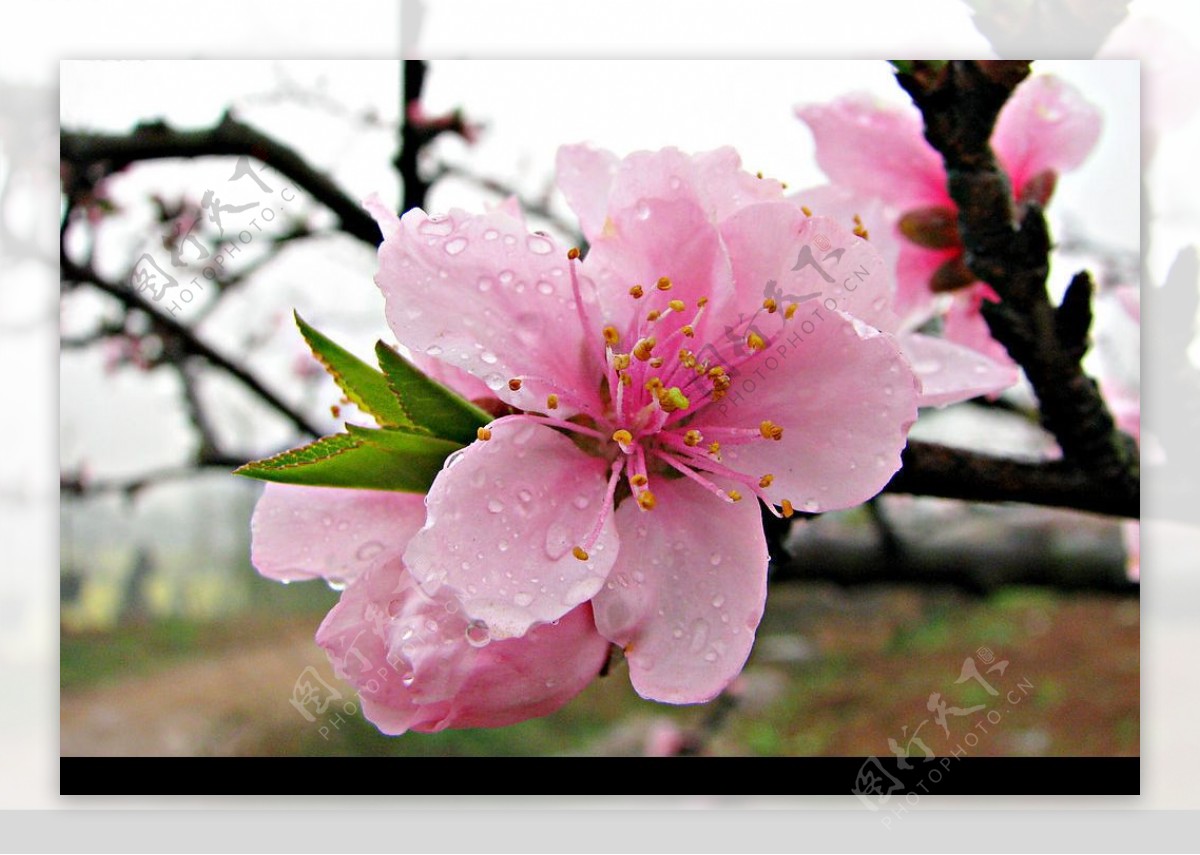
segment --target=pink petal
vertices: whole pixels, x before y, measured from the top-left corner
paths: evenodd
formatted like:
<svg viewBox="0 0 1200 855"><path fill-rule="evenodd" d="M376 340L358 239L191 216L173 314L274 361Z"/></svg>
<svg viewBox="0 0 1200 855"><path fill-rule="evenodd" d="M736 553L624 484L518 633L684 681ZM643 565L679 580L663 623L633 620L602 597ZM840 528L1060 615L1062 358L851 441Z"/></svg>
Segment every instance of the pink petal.
<svg viewBox="0 0 1200 855"><path fill-rule="evenodd" d="M522 639L487 642L465 618L457 601L443 593L431 598L423 593L395 558L352 583L318 630L317 641L326 651L338 675L359 690L365 715L388 735L412 730L429 732L451 727L503 726L555 711L593 680L605 659L608 643L596 631L586 604L564 615L557 624L537 627Z"/></svg>
<svg viewBox="0 0 1200 855"><path fill-rule="evenodd" d="M981 353L946 340L913 333L900 336L899 341L921 383L920 407L940 407L979 396L996 394L1016 383L1020 375L1016 366L1009 361L997 363Z"/></svg>
<svg viewBox="0 0 1200 855"><path fill-rule="evenodd" d="M478 217L456 210L445 216L431 219L418 209L403 216L400 230L381 245L376 280L385 297L387 319L399 342L414 352L436 357L481 379L495 396L522 409L544 409L548 395L568 388L579 398L598 403L596 378L584 370L584 345L601 346L583 336L567 269L566 250L544 235L532 234L500 210ZM510 379L523 379L519 392L508 388ZM577 411L565 399L561 409L565 416Z"/></svg>
<svg viewBox="0 0 1200 855"><path fill-rule="evenodd" d="M714 300L732 292L732 274L720 235L703 210L694 201L649 199L634 207L614 210L605 234L593 244L582 269L596 283L605 322L613 324L624 336L636 313L644 314L652 309L664 310L668 299L682 299L687 306L683 317L690 319L695 313L698 300L704 296ZM655 284L662 276L671 279L672 285L670 292L656 291ZM646 295L638 301L629 296L630 286L642 284Z"/></svg>
<svg viewBox="0 0 1200 855"><path fill-rule="evenodd" d="M838 509L858 504L880 491L900 465L900 454L917 413L918 382L895 340L840 314L819 310L797 313L793 320L773 333L766 348L736 368L727 396L701 412L694 421L702 435L709 426L744 428L758 433L763 420L784 428L779 441L757 437L743 444L722 444L721 454L727 466L750 477L775 476L765 492L776 505L788 498L797 510L812 512Z"/></svg>
<svg viewBox="0 0 1200 855"><path fill-rule="evenodd" d="M373 193L362 202L363 206L374 218L379 226L382 235L385 240L390 238L400 230L400 219L394 210L383 202L377 194Z"/></svg>
<svg viewBox="0 0 1200 855"><path fill-rule="evenodd" d="M541 425L501 420L493 425L491 440L477 442L449 460L427 496L428 523L412 540L405 556L406 565L428 593L448 584L462 601L466 614L487 623L492 639L522 636L534 623L554 621L599 591L618 553L618 536L610 515L584 561L576 558L572 548L585 542L598 520L606 490L608 467L604 460L584 454L565 434Z"/></svg>
<svg viewBox="0 0 1200 855"><path fill-rule="evenodd" d="M895 310L904 320L905 328L915 328L938 313L939 297L930 287L933 274L944 264L962 253L959 249L940 250L928 249L915 245L897 234L896 240L900 243L896 267L897 286L895 304Z"/></svg>
<svg viewBox="0 0 1200 855"><path fill-rule="evenodd" d="M812 308L838 309L883 330L893 331L899 322L891 310L891 277L876 249L831 218L820 216L808 217L792 202L758 204L745 208L722 223L722 235L731 259L741 307L752 315L766 297L775 297L781 312L788 303L802 301L797 313L806 314Z"/></svg>
<svg viewBox="0 0 1200 855"><path fill-rule="evenodd" d="M753 500L727 505L690 480L659 479L654 484L659 506L645 514L633 501L625 501L615 512L623 546L608 583L593 601L597 627L603 635L625 648L633 687L644 698L671 703L697 703L713 699L739 674L749 654L765 603L768 555L758 505Z"/></svg>
<svg viewBox="0 0 1200 855"><path fill-rule="evenodd" d="M570 206L577 216L584 234L590 242L594 242L603 229L608 212L608 200L611 187L620 160L610 152L585 144L560 146L556 159L557 184Z"/></svg>
<svg viewBox="0 0 1200 855"><path fill-rule="evenodd" d="M1098 109L1083 98L1081 93L1071 85L1053 76L1035 76L1022 83L1001 111L991 141L999 159L1009 175L1017 196L1028 180L1047 170L1061 173L1078 167L1096 144L1101 128L1102 120Z"/></svg>
<svg viewBox="0 0 1200 855"><path fill-rule="evenodd" d="M321 577L336 581L349 581L385 561L399 557L425 521L423 496L381 491L299 486L268 483L255 508L251 523L251 561L262 575L281 581L301 580Z"/></svg>
<svg viewBox="0 0 1200 855"><path fill-rule="evenodd" d="M797 114L810 128L815 139L817 163L834 183L846 186L866 195L877 196L902 209L950 202L941 158L924 140L919 116L914 108L898 109L874 103L868 95L848 96L825 105L808 105L797 108Z"/></svg>

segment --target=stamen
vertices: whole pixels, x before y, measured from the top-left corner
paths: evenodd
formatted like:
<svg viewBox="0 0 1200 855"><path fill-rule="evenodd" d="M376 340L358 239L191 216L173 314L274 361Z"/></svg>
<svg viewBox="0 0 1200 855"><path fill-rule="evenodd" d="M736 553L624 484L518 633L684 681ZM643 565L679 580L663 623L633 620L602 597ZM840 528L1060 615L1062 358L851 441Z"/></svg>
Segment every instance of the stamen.
<svg viewBox="0 0 1200 855"><path fill-rule="evenodd" d="M719 441L714 441L710 443L707 449L708 453L713 456L719 458L721 447Z"/></svg>
<svg viewBox="0 0 1200 855"><path fill-rule="evenodd" d="M572 261L579 259L580 255L580 251L577 247L573 247L568 250L567 254L567 258Z"/></svg>
<svg viewBox="0 0 1200 855"><path fill-rule="evenodd" d="M856 214L853 217L854 226L853 233L864 240L869 239L869 232L865 227L861 219L860 215Z"/></svg>
<svg viewBox="0 0 1200 855"><path fill-rule="evenodd" d="M510 390L515 392L520 390L522 386L522 380L518 378L513 378L508 381L508 386Z"/></svg>
<svg viewBox="0 0 1200 855"><path fill-rule="evenodd" d="M695 429L691 429L686 432L684 436L684 443L689 447L696 447L703 439L701 432Z"/></svg>
<svg viewBox="0 0 1200 855"><path fill-rule="evenodd" d="M663 357L655 357L649 360L649 365L654 368L661 368L664 363Z"/></svg>
<svg viewBox="0 0 1200 855"><path fill-rule="evenodd" d="M787 307L784 314L785 318L789 320L793 318L798 308L798 304L794 303L790 303Z"/></svg>
<svg viewBox="0 0 1200 855"><path fill-rule="evenodd" d="M670 278L664 276L659 279L656 284L657 289L661 291L667 291L671 289L672 285Z"/></svg>
<svg viewBox="0 0 1200 855"><path fill-rule="evenodd" d="M614 353L612 356L612 365L615 370L619 372L628 369L630 364L630 358L629 354L621 353Z"/></svg>
<svg viewBox="0 0 1200 855"><path fill-rule="evenodd" d="M698 308L703 308L709 301L709 297L705 296L698 299L697 304Z"/></svg>
<svg viewBox="0 0 1200 855"><path fill-rule="evenodd" d="M736 502L741 500L742 496L740 492L736 490L731 490L727 492L727 495L731 501Z"/></svg>
<svg viewBox="0 0 1200 855"><path fill-rule="evenodd" d="M635 299L640 299L644 295L644 291L642 286L639 284L631 287L628 293Z"/></svg>
<svg viewBox="0 0 1200 855"><path fill-rule="evenodd" d="M615 327L610 325L604 327L603 332L603 337L607 345L614 348L619 342L619 334Z"/></svg>
<svg viewBox="0 0 1200 855"><path fill-rule="evenodd" d="M813 212L809 207L801 205L801 209L806 217L811 217Z"/></svg>
<svg viewBox="0 0 1200 855"><path fill-rule="evenodd" d="M775 300L771 298L768 298L763 301L762 306L769 313L775 313L777 310L777 304Z"/></svg>
<svg viewBox="0 0 1200 855"><path fill-rule="evenodd" d="M681 328L682 334L686 337L694 337L695 333L693 325L686 325Z"/></svg>
<svg viewBox="0 0 1200 855"><path fill-rule="evenodd" d="M492 431L485 427L479 427L477 430L477 438L482 441L486 441L491 439Z"/></svg>
<svg viewBox="0 0 1200 855"><path fill-rule="evenodd" d="M644 510L648 511L653 509L656 505L656 499L653 493L648 490L644 490L638 495L637 499L639 506Z"/></svg>
<svg viewBox="0 0 1200 855"><path fill-rule="evenodd" d="M775 424L769 420L765 420L760 423L760 433L763 438L771 439L777 441L781 440L783 432L783 428Z"/></svg>
<svg viewBox="0 0 1200 855"><path fill-rule="evenodd" d="M652 349L657 342L653 337L639 340L633 350L633 356L639 360L644 362L650 359Z"/></svg>
<svg viewBox="0 0 1200 855"><path fill-rule="evenodd" d="M553 410L558 408L559 400L557 394L550 394L547 398L547 405L548 409Z"/></svg>
<svg viewBox="0 0 1200 855"><path fill-rule="evenodd" d="M647 485L648 481L648 476L639 473L632 476L630 480L631 485L638 487L643 487Z"/></svg>
<svg viewBox="0 0 1200 855"><path fill-rule="evenodd" d="M781 502L782 517L787 518L791 518L794 514L794 509L792 504L789 500L785 499Z"/></svg>
<svg viewBox="0 0 1200 855"><path fill-rule="evenodd" d="M583 548L590 549L598 539L608 516L612 512L616 487L625 466L625 460L618 458L612 463L605 497L599 517L583 543ZM579 557L578 552L575 557Z"/></svg>
<svg viewBox="0 0 1200 855"><path fill-rule="evenodd" d="M627 430L623 429L619 429L612 434L612 440L618 443L623 448L632 443L633 439L632 434Z"/></svg>
<svg viewBox="0 0 1200 855"><path fill-rule="evenodd" d="M588 553L584 549L579 546L575 546L572 550L572 553L575 558L581 561L587 561L589 557Z"/></svg>
<svg viewBox="0 0 1200 855"><path fill-rule="evenodd" d="M678 299L669 300L668 306L675 312L683 312L686 308L684 301Z"/></svg>
<svg viewBox="0 0 1200 855"><path fill-rule="evenodd" d="M766 342L758 333L751 331L747 338L747 345L750 350L755 351L762 351L766 346Z"/></svg>
<svg viewBox="0 0 1200 855"><path fill-rule="evenodd" d="M499 425L513 421L519 421L535 423L557 428L601 440L607 440L607 436L599 431L575 423L570 421L546 416L542 416L525 413L518 413L499 418L491 423L489 431L494 431Z"/></svg>
<svg viewBox="0 0 1200 855"><path fill-rule="evenodd" d="M774 476L770 474L765 474L760 478L759 482L759 486L764 489L770 486L774 479Z"/></svg>
<svg viewBox="0 0 1200 855"><path fill-rule="evenodd" d="M647 315L647 321L652 322L656 321L660 318L662 313L658 310L651 310Z"/></svg>

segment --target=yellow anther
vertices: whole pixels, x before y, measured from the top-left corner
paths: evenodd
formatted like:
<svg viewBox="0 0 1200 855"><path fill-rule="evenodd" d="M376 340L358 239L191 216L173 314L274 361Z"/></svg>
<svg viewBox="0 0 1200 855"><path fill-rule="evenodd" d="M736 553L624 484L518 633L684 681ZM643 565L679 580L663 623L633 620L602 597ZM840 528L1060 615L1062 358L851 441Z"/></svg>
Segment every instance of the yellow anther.
<svg viewBox="0 0 1200 855"><path fill-rule="evenodd" d="M751 332L747 338L747 346L753 351L758 351L762 350L766 347L766 343L762 337L756 332Z"/></svg>
<svg viewBox="0 0 1200 855"><path fill-rule="evenodd" d="M762 306L769 313L775 313L777 310L777 304L775 300L771 298L768 298L763 301Z"/></svg>
<svg viewBox="0 0 1200 855"><path fill-rule="evenodd" d="M766 474L760 478L759 483L759 487L764 489L770 486L773 481L774 476L770 474Z"/></svg>
<svg viewBox="0 0 1200 855"><path fill-rule="evenodd" d="M633 475L630 479L630 483L636 487L644 487L648 482L648 477L641 473Z"/></svg>
<svg viewBox="0 0 1200 855"><path fill-rule="evenodd" d="M513 378L508 381L508 386L511 390L515 392L520 390L522 386L522 381L517 378Z"/></svg>
<svg viewBox="0 0 1200 855"><path fill-rule="evenodd" d="M782 439L783 428L775 424L769 420L765 420L760 423L760 433L762 437L778 441Z"/></svg>
<svg viewBox="0 0 1200 855"><path fill-rule="evenodd" d="M672 285L670 278L664 276L659 279L656 284L657 289L661 291L666 291L671 289Z"/></svg>
<svg viewBox="0 0 1200 855"><path fill-rule="evenodd" d="M644 387L647 390L654 392L663 389L663 381L658 377L651 377L645 382Z"/></svg>
<svg viewBox="0 0 1200 855"><path fill-rule="evenodd" d="M684 442L687 447L695 447L701 442L703 438L701 434L698 430L692 429L686 432L684 436Z"/></svg>
<svg viewBox="0 0 1200 855"><path fill-rule="evenodd" d="M709 377L715 378L720 376L725 375L725 368L721 366L715 366L707 371Z"/></svg>
<svg viewBox="0 0 1200 855"><path fill-rule="evenodd" d="M709 299L706 295L697 300L697 306L702 308L708 303Z"/></svg>
<svg viewBox="0 0 1200 855"><path fill-rule="evenodd" d="M719 455L721 448L719 442L715 441L710 443L707 449L708 453L714 456Z"/></svg>
<svg viewBox="0 0 1200 855"><path fill-rule="evenodd" d="M671 309L676 312L683 312L686 308L684 301L677 299L672 299L668 304Z"/></svg>
<svg viewBox="0 0 1200 855"><path fill-rule="evenodd" d="M645 490L638 495L637 500L640 507L644 510L652 510L656 505L656 499L652 492Z"/></svg>
<svg viewBox="0 0 1200 855"><path fill-rule="evenodd" d="M813 212L809 207L805 206L801 206L802 211L806 217L811 217Z"/></svg>
<svg viewBox="0 0 1200 855"><path fill-rule="evenodd" d="M479 427L477 430L477 438L482 441L490 440L492 434L491 430L485 427Z"/></svg>
<svg viewBox="0 0 1200 855"><path fill-rule="evenodd" d="M577 260L580 256L580 251L577 247L572 247L567 251L567 256L569 260Z"/></svg>
<svg viewBox="0 0 1200 855"><path fill-rule="evenodd" d="M695 333L694 327L690 325L686 325L681 328L682 334L686 337L694 337Z"/></svg>
<svg viewBox="0 0 1200 855"><path fill-rule="evenodd" d="M627 430L623 429L619 429L612 434L612 439L622 446L630 444L633 440L632 434Z"/></svg>
<svg viewBox="0 0 1200 855"><path fill-rule="evenodd" d="M661 312L658 310L651 310L647 315L647 321L652 322L658 320L661 316Z"/></svg>
<svg viewBox="0 0 1200 855"><path fill-rule="evenodd" d="M644 293L643 287L639 284L630 287L629 293L634 299L638 299L642 297Z"/></svg>
<svg viewBox="0 0 1200 855"><path fill-rule="evenodd" d="M619 341L619 334L615 327L610 325L604 327L602 332L604 340L608 346L616 346Z"/></svg>
<svg viewBox="0 0 1200 855"><path fill-rule="evenodd" d="M798 308L798 304L794 303L790 303L785 310L785 318L789 320L793 318Z"/></svg>
<svg viewBox="0 0 1200 855"><path fill-rule="evenodd" d="M553 410L558 408L559 400L557 394L549 394L547 400L547 405L548 409Z"/></svg>
<svg viewBox="0 0 1200 855"><path fill-rule="evenodd" d="M764 175L765 174L761 171L757 171L759 172L756 172L756 177L759 179L763 179Z"/></svg>
<svg viewBox="0 0 1200 855"><path fill-rule="evenodd" d="M613 354L613 366L615 370L622 371L628 368L630 364L630 355L623 353Z"/></svg>
<svg viewBox="0 0 1200 855"><path fill-rule="evenodd" d="M681 364L690 369L696 367L696 360L694 354L688 349L685 348L680 350L678 355Z"/></svg>
<svg viewBox="0 0 1200 855"><path fill-rule="evenodd" d="M859 215L855 214L853 218L855 226L853 233L864 240L869 239L869 232L865 227Z"/></svg>
<svg viewBox="0 0 1200 855"><path fill-rule="evenodd" d="M742 496L740 492L736 490L731 490L726 494L732 502L736 502L741 500Z"/></svg>
<svg viewBox="0 0 1200 855"><path fill-rule="evenodd" d="M794 509L792 504L789 500L785 499L781 501L781 511L784 518L791 518L794 514Z"/></svg>
<svg viewBox="0 0 1200 855"><path fill-rule="evenodd" d="M666 412L674 412L678 410L686 409L690 405L690 401L683 393L679 387L671 387L671 388L658 393L657 397L660 407Z"/></svg>
<svg viewBox="0 0 1200 855"><path fill-rule="evenodd" d="M589 557L587 552L579 546L576 546L572 548L572 553L575 558L581 561L587 561Z"/></svg>
<svg viewBox="0 0 1200 855"><path fill-rule="evenodd" d="M649 364L651 367L658 368L662 367L664 361L663 357L655 357L649 360Z"/></svg>
<svg viewBox="0 0 1200 855"><path fill-rule="evenodd" d="M632 377L628 374L620 374L620 381L623 386L627 387L631 386L632 382Z"/></svg>
<svg viewBox="0 0 1200 855"><path fill-rule="evenodd" d="M784 190L788 189L788 186L787 182L780 182L780 188Z"/></svg>
<svg viewBox="0 0 1200 855"><path fill-rule="evenodd" d="M642 339L638 341L633 350L633 356L639 360L645 362L650 358L652 350L656 343L656 339L652 338Z"/></svg>

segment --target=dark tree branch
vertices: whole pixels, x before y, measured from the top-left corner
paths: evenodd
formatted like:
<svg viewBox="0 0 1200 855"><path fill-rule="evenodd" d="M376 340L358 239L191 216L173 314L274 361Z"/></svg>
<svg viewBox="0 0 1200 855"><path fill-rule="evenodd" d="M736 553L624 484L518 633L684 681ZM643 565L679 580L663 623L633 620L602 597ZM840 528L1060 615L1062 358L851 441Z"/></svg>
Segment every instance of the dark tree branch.
<svg viewBox="0 0 1200 855"><path fill-rule="evenodd" d="M401 121L399 147L394 163L400 175L403 191L401 212L419 208L424 209L428 193L432 183L422 178L419 167L420 152L437 134L413 119L421 113L420 101L428 66L423 60L405 60L402 64L402 101L403 113Z"/></svg>
<svg viewBox="0 0 1200 855"><path fill-rule="evenodd" d="M1014 89L1030 73L1028 61L957 61L905 64L897 79L923 113L926 139L942 155L947 171L949 192L958 207L959 228L969 269L998 292L1000 303L985 303L983 313L992 334L1023 368L1039 400L1042 423L1057 439L1065 460L1047 484L1044 470L1026 472L1034 496L1071 482L1083 493L1107 494L1092 504L1116 507L1115 513L1135 516L1139 495L1139 467L1136 443L1118 430L1095 382L1083 372L1079 361L1086 349L1091 319L1091 278L1084 272L1076 276L1061 307L1052 305L1045 287L1051 242L1043 212L1036 203L1016 204L1010 182L989 144L996 118ZM992 483L1001 489L1007 478Z"/></svg>
<svg viewBox="0 0 1200 855"><path fill-rule="evenodd" d="M178 347L178 356L195 356L203 358L213 366L226 372L306 435L316 437L321 435L320 429L279 397L245 369L201 340L192 329L155 309L152 304L131 288L106 281L93 270L74 264L64 253L60 260L63 283L80 283L93 286L116 299L129 309L140 311L149 318L154 328L164 338L164 349Z"/></svg>
<svg viewBox="0 0 1200 855"><path fill-rule="evenodd" d="M195 158L213 156L250 156L280 172L338 217L341 230L374 247L383 240L378 227L359 201L349 196L324 173L317 170L293 149L233 117L228 111L213 128L190 131L177 130L162 122L140 124L129 134L103 134L61 131L61 160L73 171L68 177L67 195L74 197L80 189L92 186L103 178L139 161L170 158Z"/></svg>

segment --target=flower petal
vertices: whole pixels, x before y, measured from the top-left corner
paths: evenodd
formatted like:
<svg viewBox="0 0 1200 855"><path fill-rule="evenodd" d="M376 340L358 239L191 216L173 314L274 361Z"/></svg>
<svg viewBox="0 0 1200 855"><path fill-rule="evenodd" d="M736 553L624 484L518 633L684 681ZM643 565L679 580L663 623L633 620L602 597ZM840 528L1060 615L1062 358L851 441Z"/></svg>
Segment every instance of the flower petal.
<svg viewBox="0 0 1200 855"><path fill-rule="evenodd" d="M950 202L941 158L923 138L920 118L915 109L899 109L875 103L869 96L859 94L839 99L827 104L804 105L796 109L797 115L808 125L814 136L817 162L833 183L847 186L866 195L877 196L902 209Z"/></svg>
<svg viewBox="0 0 1200 855"><path fill-rule="evenodd" d="M691 480L656 479L657 508L646 514L633 501L626 501L615 511L623 546L609 581L593 601L597 627L606 637L625 648L633 686L644 698L671 703L697 703L713 699L739 674L749 654L765 603L768 554L757 503L750 500L728 506Z"/></svg>
<svg viewBox="0 0 1200 855"><path fill-rule="evenodd" d="M422 592L397 558L391 560L352 583L318 630L317 641L326 651L338 675L359 690L365 715L385 733L398 734L410 730L429 732L451 727L502 726L553 712L584 688L595 677L606 656L608 642L596 632L587 604L571 611L556 624L537 627L524 638L492 642L476 638L457 601L444 593L431 598Z"/></svg>
<svg viewBox="0 0 1200 855"><path fill-rule="evenodd" d="M594 242L601 232L608 214L608 199L619 162L618 158L610 152L586 144L564 145L559 148L556 159L557 185L564 195L568 204L577 216L584 234L589 242Z"/></svg>
<svg viewBox="0 0 1200 855"><path fill-rule="evenodd" d="M775 298L780 312L789 303L800 302L799 311L805 314L816 306L840 310L883 330L894 331L899 321L891 311L892 277L874 248L831 217L805 215L797 204L786 202L751 205L724 221L720 230L731 260L742 309L753 315L765 297Z"/></svg>
<svg viewBox="0 0 1200 855"><path fill-rule="evenodd" d="M725 398L711 404L695 417L694 425L703 433L708 426L750 429L757 433L765 420L784 429L778 441L757 436L744 444L722 444L721 454L726 466L751 477L771 474L774 482L764 491L776 505L788 498L796 509L812 513L857 505L879 491L898 468L909 426L916 420L918 384L895 339L837 313L824 312L796 317L772 336L765 348L730 372L732 383Z"/></svg>
<svg viewBox="0 0 1200 855"><path fill-rule="evenodd" d="M606 462L581 451L568 437L549 427L517 421L498 421L492 426L491 440L477 442L450 458L427 496L428 521L405 552L405 562L426 591L431 593L448 584L461 600L467 615L487 623L492 639L522 636L535 623L553 621L592 597L601 587L618 553L618 537L610 514L584 561L576 558L572 549L583 543L594 527L606 493Z"/></svg>
<svg viewBox="0 0 1200 855"><path fill-rule="evenodd" d="M1059 173L1079 167L1098 140L1102 122L1099 110L1085 99L1077 89L1060 79L1047 75L1030 77L1018 87L999 114L991 141L998 158L1007 171L1017 196L1030 179L1048 170Z"/></svg>
<svg viewBox="0 0 1200 855"><path fill-rule="evenodd" d="M1003 364L996 362L979 352L946 340L913 333L901 336L899 340L903 350L921 383L920 407L940 407L982 395L996 394L1014 385L1020 376L1016 366L1009 361Z"/></svg>
<svg viewBox="0 0 1200 855"><path fill-rule="evenodd" d="M436 357L481 379L498 398L523 409L543 409L548 395L568 389L590 406L599 406L596 379L585 370L583 346L603 347L598 337L593 341L583 336L570 283L565 252L550 237L528 233L521 224L499 210L475 217L457 209L444 217L430 218L418 209L404 214L399 231L381 245L376 281L385 297L387 320L400 343L414 352ZM568 416L578 410L563 396L562 411ZM520 390L509 388L510 379L522 378Z"/></svg>
<svg viewBox="0 0 1200 855"><path fill-rule="evenodd" d="M1013 364L1004 346L994 339L981 311L983 300L998 302L998 297L986 283L977 283L969 288L956 293L944 315L943 335L945 339L954 342L984 355L996 363L1006 365Z"/></svg>
<svg viewBox="0 0 1200 855"><path fill-rule="evenodd" d="M400 556L425 519L423 496L381 491L299 486L268 483L254 510L251 522L251 560L258 571L269 578L286 581L320 578L344 582L351 580L388 559Z"/></svg>

